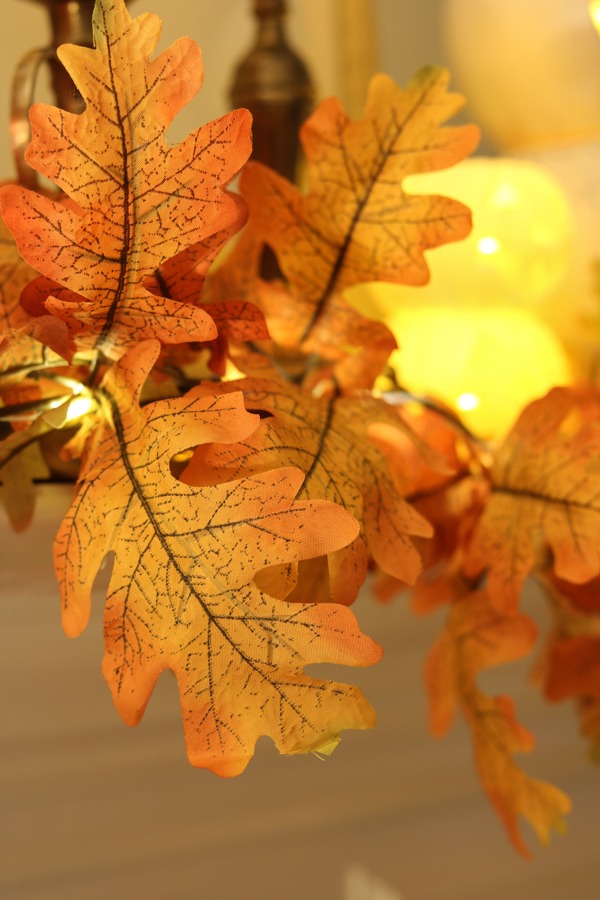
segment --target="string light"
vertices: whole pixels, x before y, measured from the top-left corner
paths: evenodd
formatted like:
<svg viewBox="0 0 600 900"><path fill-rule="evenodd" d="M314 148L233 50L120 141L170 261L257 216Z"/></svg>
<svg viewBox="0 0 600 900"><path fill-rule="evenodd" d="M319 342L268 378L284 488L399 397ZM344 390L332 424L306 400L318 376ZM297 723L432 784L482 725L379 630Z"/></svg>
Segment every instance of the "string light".
<svg viewBox="0 0 600 900"><path fill-rule="evenodd" d="M471 411L475 409L481 404L478 396L470 392L466 392L459 396L456 401L456 405L460 411Z"/></svg>
<svg viewBox="0 0 600 900"><path fill-rule="evenodd" d="M91 410L94 400L89 396L78 396L72 399L69 404L66 415L66 422L70 422L87 414Z"/></svg>

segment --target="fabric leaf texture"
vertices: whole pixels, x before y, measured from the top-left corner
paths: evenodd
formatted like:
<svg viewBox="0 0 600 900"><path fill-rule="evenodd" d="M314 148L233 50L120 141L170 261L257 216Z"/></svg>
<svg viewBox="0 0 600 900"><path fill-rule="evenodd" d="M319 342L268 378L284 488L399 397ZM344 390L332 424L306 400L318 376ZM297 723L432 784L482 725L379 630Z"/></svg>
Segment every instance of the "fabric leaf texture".
<svg viewBox="0 0 600 900"><path fill-rule="evenodd" d="M250 114L242 109L199 128L178 145L169 147L163 137L172 119L201 87L203 74L200 50L190 38L182 38L153 60L149 60L162 30L159 18L148 13L132 20L122 0L99 0L93 18L95 49L65 44L58 52L86 102L86 110L78 116L39 103L31 109L32 140L26 160L68 194L72 202L67 206L14 185L2 190L2 210L23 258L43 274L85 298L80 304L52 298L46 307L69 324L82 346L102 351L106 357L119 357L123 347L154 336L167 343L213 339L217 332L209 316L191 305L153 295L142 285L165 261L228 227L239 217L239 204L224 188L250 154Z"/></svg>
<svg viewBox="0 0 600 900"><path fill-rule="evenodd" d="M307 677L301 669L307 664L320 661L366 666L380 659L381 648L361 633L350 610L330 605L291 605L263 595L253 583L254 574L263 567L323 554L354 540L359 527L348 513L328 502L294 502L303 477L297 470L283 469L220 486L195 489L175 480L168 469L171 456L188 446L206 441L229 442L245 438L256 426L256 418L245 411L241 393L159 401L139 409L139 391L159 352L158 342L149 342L129 351L106 376L100 392L106 418L90 438L74 502L57 536L54 561L62 588L63 622L68 635L77 635L87 623L93 579L106 553L113 550L115 561L106 604L104 672L120 715L131 726L139 721L159 673L169 666L178 677L188 756L192 763L229 777L243 771L252 755L255 741L262 734L269 734L283 753L305 752L335 745L343 728L364 728L374 725L374 712L356 688Z"/></svg>
<svg viewBox="0 0 600 900"><path fill-rule="evenodd" d="M305 197L290 182L258 163L251 163L243 173L241 187L250 209L250 220L275 251L284 274L295 289L296 342L303 343L325 312L331 295L353 285L375 280L417 285L427 283L429 275L423 251L466 236L471 228L470 211L463 204L445 197L407 194L401 187L403 176L448 167L468 155L476 145L480 134L475 126L441 127L442 123L462 106L462 98L447 93L448 73L440 68L427 68L418 73L405 91L383 73L372 78L364 120L357 122L350 120L336 98L324 101L302 127L301 137L308 163L309 189Z"/></svg>

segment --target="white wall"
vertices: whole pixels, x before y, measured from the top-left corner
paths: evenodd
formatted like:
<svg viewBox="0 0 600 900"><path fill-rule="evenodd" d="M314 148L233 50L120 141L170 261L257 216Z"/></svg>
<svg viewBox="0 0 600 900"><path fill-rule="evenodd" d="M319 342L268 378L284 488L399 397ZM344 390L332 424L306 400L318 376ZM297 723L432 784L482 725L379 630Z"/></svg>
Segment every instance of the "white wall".
<svg viewBox="0 0 600 900"><path fill-rule="evenodd" d="M229 109L228 90L235 64L250 48L253 39L252 0L134 0L129 8L133 16L149 10L160 16L164 23L159 49L163 49L180 36L189 35L199 43L203 50L205 81L202 90L174 122L169 134L170 140L179 140L199 124L212 120ZM8 133L10 84L14 70L21 56L29 50L47 44L50 34L47 14L43 8L27 0L0 0L0 179L14 176ZM336 92L338 87L335 47L334 0L290 0L289 31L291 43L300 51L310 68L320 97ZM41 85L36 99L52 103L52 95Z"/></svg>
<svg viewBox="0 0 600 900"><path fill-rule="evenodd" d="M400 85L405 86L416 71L426 65L446 64L441 31L441 13L444 0L375 0L374 5L380 44L379 51L379 61L381 69L391 75Z"/></svg>
<svg viewBox="0 0 600 900"><path fill-rule="evenodd" d="M132 0L130 7L132 15L151 10L163 19L163 31L159 51L184 34L192 37L202 46L205 68L205 82L201 92L175 120L169 134L170 140L179 140L195 127L224 113L229 109L228 90L235 64L248 50L253 41L252 0ZM371 0L372 14L375 21L376 68L389 73L402 85L407 84L413 73L423 65L446 62L441 33L441 12L444 0ZM352 16L351 8L368 5L368 0L289 0L289 40L309 65L317 90L318 99L333 94L344 95L344 78L348 82L349 64L339 47L341 15ZM13 177L13 166L7 130L9 115L9 91L13 72L19 59L27 50L46 44L49 37L48 17L43 7L28 0L0 0L0 178ZM42 84L35 99L52 102L52 94Z"/></svg>

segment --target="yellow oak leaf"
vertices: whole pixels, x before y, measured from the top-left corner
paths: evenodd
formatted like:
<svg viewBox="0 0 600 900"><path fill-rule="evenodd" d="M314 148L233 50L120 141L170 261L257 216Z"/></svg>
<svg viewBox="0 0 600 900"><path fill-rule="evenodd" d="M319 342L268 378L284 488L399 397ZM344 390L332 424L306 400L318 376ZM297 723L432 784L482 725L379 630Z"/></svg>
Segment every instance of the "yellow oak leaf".
<svg viewBox="0 0 600 900"><path fill-rule="evenodd" d="M535 401L526 408L496 453L491 471L492 493L467 549L465 560L465 572L473 577L487 568L487 582L490 598L499 610L510 612L517 608L524 580L548 546L554 555L554 572L561 578L579 585L591 580L600 573L600 427L598 423L598 399L596 395L596 413L590 411L591 397L569 388L554 388L543 398Z"/></svg>
<svg viewBox="0 0 600 900"><path fill-rule="evenodd" d="M445 197L407 194L402 188L402 179L408 175L449 167L471 153L480 136L476 126L441 127L463 104L461 97L447 93L448 73L440 68L425 68L418 73L405 91L383 73L372 78L365 116L361 123L350 120L336 98L325 100L301 128L301 137L308 164L309 189L306 197L285 179L259 163L249 163L242 176L241 191L249 206L251 224L275 252L284 275L295 289L288 324L288 340L302 345L323 316L332 296L355 284L377 280L416 285L427 283L429 275L423 251L465 237L471 229L470 212L463 204Z"/></svg>
<svg viewBox="0 0 600 900"><path fill-rule="evenodd" d="M21 257L18 251L16 242L3 218L0 215L0 339L3 332L10 328L17 329L30 318L20 304L21 292L27 283L33 279L37 274Z"/></svg>
<svg viewBox="0 0 600 900"><path fill-rule="evenodd" d="M55 562L61 588L64 628L70 636L80 633L89 618L91 586L105 554L114 550L115 560L106 602L104 671L120 715L131 726L139 721L160 671L171 667L178 679L188 755L191 762L227 777L242 772L252 755L257 737L269 734L283 753L294 753L331 747L345 728L368 728L375 723L374 711L356 688L307 677L302 668L312 662L336 662L348 665L369 665L379 660L381 648L361 633L352 612L336 605L288 604L261 593L252 580L259 569L328 553L355 539L359 526L345 510L325 501L295 502L304 475L289 467L222 485L194 488L177 481L170 473L169 460L184 448L208 441L223 443L242 440L256 427L257 418L245 411L242 393L182 397L139 406L140 389L157 358L160 346L153 340L130 350L106 375L98 392L106 417L89 438L73 506L62 524L55 545Z"/></svg>
<svg viewBox="0 0 600 900"><path fill-rule="evenodd" d="M240 205L224 188L251 153L250 114L242 109L193 131L181 144L170 147L163 138L174 116L198 91L204 78L199 46L189 38L182 38L154 59L150 59L161 32L161 19L149 13L132 20L122 0L97 0L93 18L95 49L65 44L57 51L86 102L86 110L78 116L39 103L31 109L32 140L26 160L66 192L73 202L68 207L14 185L2 190L2 211L24 258L43 274L84 298L81 303L50 297L45 307L68 324L72 336L79 336L79 346L101 350L107 357L119 357L125 346L154 336L167 343L216 338L216 329L209 316L196 306L153 295L142 283L170 258L227 228L239 217Z"/></svg>
<svg viewBox="0 0 600 900"><path fill-rule="evenodd" d="M50 426L40 420L28 428L15 432L0 443L0 483L4 486L1 494L3 504L12 527L16 532L25 530L32 520L35 503L35 479L45 479L49 477L48 468L41 454L38 441L41 436L50 430Z"/></svg>
<svg viewBox="0 0 600 900"><path fill-rule="evenodd" d="M373 557L384 570L412 584L421 569L420 557L411 540L412 535L431 537L432 527L404 500L393 471L388 468L384 456L370 440L370 429L383 422L399 426L397 414L383 402L370 396L318 398L278 376L274 369L255 355L244 359L235 357L236 363L255 377L214 386L208 384L193 390L198 393L215 390L220 393L243 390L247 408L266 414L256 431L242 442L225 447L199 447L181 478L188 484L223 482L250 474L269 471L279 466L296 466L307 475L298 493L298 499L322 498L343 505L361 524L361 533L351 545L332 552L329 558L330 592L334 602L351 604L366 576L368 560Z"/></svg>

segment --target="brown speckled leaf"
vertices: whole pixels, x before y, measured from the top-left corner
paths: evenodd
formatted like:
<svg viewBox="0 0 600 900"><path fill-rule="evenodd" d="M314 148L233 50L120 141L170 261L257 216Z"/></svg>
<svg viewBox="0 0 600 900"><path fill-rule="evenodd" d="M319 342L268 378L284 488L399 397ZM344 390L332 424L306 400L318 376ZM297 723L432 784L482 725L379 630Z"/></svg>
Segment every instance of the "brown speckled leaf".
<svg viewBox="0 0 600 900"><path fill-rule="evenodd" d="M370 397L319 399L278 377L273 369L254 357L243 364L236 357L236 363L251 372L265 371L268 377L254 377L218 385L218 392L243 390L247 408L268 413L254 433L240 443L225 447L199 448L182 477L190 484L204 484L271 470L279 466L296 466L307 475L297 498L328 499L345 507L361 524L361 534L350 546L332 553L329 558L331 597L336 602L349 604L354 600L365 577L369 557L374 558L383 569L412 584L420 569L420 558L411 540L410 535L431 536L432 530L428 523L405 502L381 453L369 440L369 429L375 422L397 422L396 414L383 402ZM199 392L212 389L207 386L195 390Z"/></svg>
<svg viewBox="0 0 600 900"><path fill-rule="evenodd" d="M462 104L462 98L447 93L448 73L438 68L427 68L418 73L405 91L399 88L387 75L376 75L371 82L365 117L361 122L350 121L336 98L324 101L302 128L301 135L309 167L309 193L304 197L292 184L259 163L249 164L242 176L242 192L250 207L250 222L275 251L284 275L296 289L295 334L288 337L301 345L315 326L333 294L358 283L379 280L417 285L426 283L429 277L424 250L465 237L472 227L469 210L457 201L437 196L408 195L400 184L406 175L446 168L468 155L476 145L479 131L473 126L440 127Z"/></svg>
<svg viewBox="0 0 600 900"><path fill-rule="evenodd" d="M600 429L598 413L600 403L589 396L568 388L556 388L543 398L535 401L524 410L514 427L496 453L492 470L492 494L467 550L464 571L475 576L487 568L490 599L501 611L516 610L524 580L549 545L554 555L554 570L558 576L574 583L585 583L600 573Z"/></svg>
<svg viewBox="0 0 600 900"><path fill-rule="evenodd" d="M58 52L87 104L86 110L78 116L40 104L31 109L32 142L27 153L28 162L62 188L82 211L66 207L15 185L2 189L2 211L24 258L45 275L86 299L78 304L59 299L46 301L49 309L68 323L72 335L79 335L79 345L102 350L106 356L119 356L123 346L154 336L167 343L212 339L217 332L209 317L198 308L173 300L156 298L142 284L169 258L228 227L238 217L239 205L224 188L250 153L250 114L241 109L193 131L182 143L170 148L163 137L173 117L201 87L203 74L199 47L189 38L182 38L154 59L150 60L162 27L159 18L149 13L132 20L122 0L98 0L94 14L95 50L66 44Z"/></svg>
<svg viewBox="0 0 600 900"><path fill-rule="evenodd" d="M256 419L244 410L242 394L187 396L138 407L141 387L159 352L157 341L131 349L105 377L100 390L107 417L90 438L74 502L56 538L55 562L61 587L64 627L69 635L79 634L88 620L92 582L106 553L112 550L116 557L106 603L104 672L121 716L131 726L139 721L160 672L169 666L178 677L188 756L193 765L207 767L221 775L236 775L246 767L259 735L269 734L283 753L331 750L343 728L366 728L374 724L374 712L356 688L306 677L302 667L315 661L367 666L380 658L380 647L361 633L351 612L333 605L291 605L261 594L252 579L262 567L324 554L354 539L359 527L349 514L329 502L294 502L303 477L297 470L283 469L220 486L193 488L175 480L168 469L171 456L189 446L207 441L227 442L244 439L255 427Z"/></svg>
<svg viewBox="0 0 600 900"><path fill-rule="evenodd" d="M307 337L298 348L306 357L312 355L324 361L304 379L304 386L309 388L325 378L331 379L342 393L371 389L376 379L382 372L390 355L397 346L396 340L388 327L383 323L367 319L346 302L341 295L336 293L330 296L323 312ZM256 289L257 295L256 302L265 315L271 336L276 343L285 348L297 349L296 341L302 324L302 302L298 292L275 282L262 282L258 280Z"/></svg>
<svg viewBox="0 0 600 900"><path fill-rule="evenodd" d="M20 304L21 291L29 281L36 277L37 273L20 257L15 240L2 217L0 215L0 339L3 332L10 328L18 328L26 322L29 317Z"/></svg>

